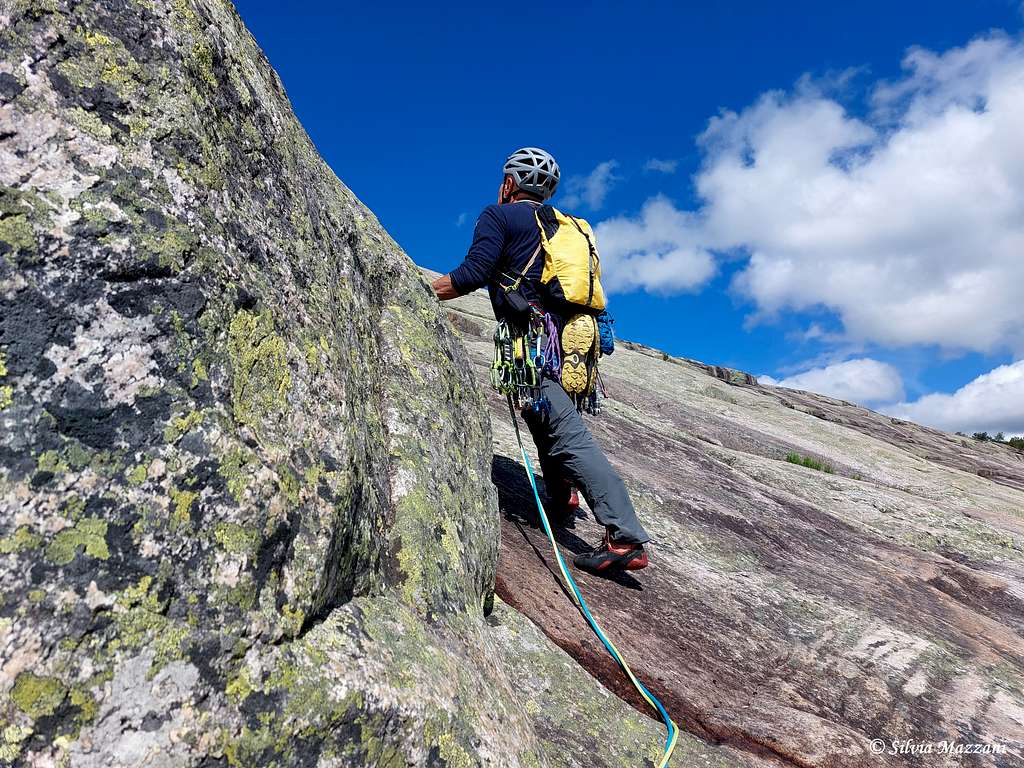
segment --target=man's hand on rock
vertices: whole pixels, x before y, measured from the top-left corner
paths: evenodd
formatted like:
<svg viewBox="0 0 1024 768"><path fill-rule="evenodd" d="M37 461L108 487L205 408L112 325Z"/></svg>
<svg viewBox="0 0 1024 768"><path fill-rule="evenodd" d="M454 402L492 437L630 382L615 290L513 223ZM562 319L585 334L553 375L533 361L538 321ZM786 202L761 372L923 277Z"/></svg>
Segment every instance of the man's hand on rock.
<svg viewBox="0 0 1024 768"><path fill-rule="evenodd" d="M460 296L453 286L449 275L443 275L435 280L432 284L432 288L440 301L450 300Z"/></svg>

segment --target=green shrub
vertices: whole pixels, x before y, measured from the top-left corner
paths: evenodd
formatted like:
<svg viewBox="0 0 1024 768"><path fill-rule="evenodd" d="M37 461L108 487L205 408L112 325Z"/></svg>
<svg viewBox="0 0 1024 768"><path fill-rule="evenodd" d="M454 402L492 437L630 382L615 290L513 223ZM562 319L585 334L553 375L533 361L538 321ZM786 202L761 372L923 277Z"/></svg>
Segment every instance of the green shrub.
<svg viewBox="0 0 1024 768"><path fill-rule="evenodd" d="M786 457L787 462L799 465L811 469L824 472L829 474L833 474L834 470L832 466L809 456L802 456L795 452L789 452Z"/></svg>

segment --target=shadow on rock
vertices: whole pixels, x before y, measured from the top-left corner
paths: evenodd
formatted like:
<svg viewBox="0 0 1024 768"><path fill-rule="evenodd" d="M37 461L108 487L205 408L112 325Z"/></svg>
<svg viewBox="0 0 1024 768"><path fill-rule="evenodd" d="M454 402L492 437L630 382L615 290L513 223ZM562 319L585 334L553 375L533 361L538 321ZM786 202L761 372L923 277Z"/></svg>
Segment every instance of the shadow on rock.
<svg viewBox="0 0 1024 768"><path fill-rule="evenodd" d="M498 492L500 510L504 520L503 535L509 536L513 525L524 544L533 549L539 559L547 563L551 556L546 538L541 525L528 475L521 464L504 456L494 455L492 462L492 480ZM572 531L575 525L577 514L566 520L556 519L548 508L549 519L554 529L556 541L574 556L591 550L593 546ZM621 571L613 571L594 575L629 589L642 590L642 584L628 573ZM542 478L537 478L543 501L545 490ZM547 568L558 578L557 567L553 563Z"/></svg>

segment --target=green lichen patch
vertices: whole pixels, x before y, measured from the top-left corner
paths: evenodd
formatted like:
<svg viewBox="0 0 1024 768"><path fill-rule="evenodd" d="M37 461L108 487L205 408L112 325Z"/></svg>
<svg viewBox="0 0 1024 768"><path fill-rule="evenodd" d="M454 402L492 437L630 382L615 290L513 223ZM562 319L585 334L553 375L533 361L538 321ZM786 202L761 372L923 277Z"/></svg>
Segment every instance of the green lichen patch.
<svg viewBox="0 0 1024 768"><path fill-rule="evenodd" d="M259 545L261 538L259 531L248 528L237 523L227 522L217 524L214 534L218 544L231 554L254 555Z"/></svg>
<svg viewBox="0 0 1024 768"><path fill-rule="evenodd" d="M209 375L206 367L202 360L196 357L192 362L192 374L191 385L193 388L197 386L201 383L209 380Z"/></svg>
<svg viewBox="0 0 1024 768"><path fill-rule="evenodd" d="M83 517L86 504L85 500L75 494L71 494L66 500L63 506L63 510L66 517L72 520L77 521Z"/></svg>
<svg viewBox="0 0 1024 768"><path fill-rule="evenodd" d="M236 313L229 327L228 349L232 364L232 400L234 417L238 423L258 428L266 418L283 410L286 405L286 396L292 385L291 373L288 364L287 346L282 338L274 332L271 314L265 310L257 315L243 309Z"/></svg>
<svg viewBox="0 0 1024 768"><path fill-rule="evenodd" d="M2 740L0 740L0 761L9 763L13 763L21 753L21 745L32 735L33 731L31 727L12 724L3 728L2 735Z"/></svg>
<svg viewBox="0 0 1024 768"><path fill-rule="evenodd" d="M438 722L434 720L428 720L423 729L424 744L436 747L441 757L450 768L472 768L474 761L468 752L456 739L453 733L453 722Z"/></svg>
<svg viewBox="0 0 1024 768"><path fill-rule="evenodd" d="M95 718L98 712L98 703L91 693L85 688L81 686L73 686L69 694L68 699L72 706L78 708L78 713L75 718L76 723L79 728L92 722Z"/></svg>
<svg viewBox="0 0 1024 768"><path fill-rule="evenodd" d="M72 36L84 48L82 56L69 58L59 63L57 68L69 81L73 85L80 88L89 88L104 84L112 88L120 95L125 95L146 80L145 71L120 41L99 32L77 28Z"/></svg>
<svg viewBox="0 0 1024 768"><path fill-rule="evenodd" d="M26 671L18 675L10 695L11 699L20 710L34 720L51 715L57 710L67 695L67 689L57 678L42 676Z"/></svg>
<svg viewBox="0 0 1024 768"><path fill-rule="evenodd" d="M90 136L102 142L109 142L113 136L113 131L96 113L88 111L80 107L76 106L66 111L68 122Z"/></svg>
<svg viewBox="0 0 1024 768"><path fill-rule="evenodd" d="M147 646L153 650L154 657L148 673L150 678L171 661L183 659L187 650L186 646L191 630L186 622L173 621L166 616L168 601L159 599L158 590L152 577L146 575L135 585L126 589L118 596L113 616L117 629L117 637L108 645L109 651L121 648L135 649Z"/></svg>
<svg viewBox="0 0 1024 768"><path fill-rule="evenodd" d="M175 222L158 234L143 236L142 241L143 250L149 255L155 256L160 265L171 269L176 272L184 267L187 257L196 247L195 235L183 224Z"/></svg>
<svg viewBox="0 0 1024 768"><path fill-rule="evenodd" d="M126 479L131 486L140 486L146 482L148 474L148 463L144 462L137 465L130 471L126 474Z"/></svg>
<svg viewBox="0 0 1024 768"><path fill-rule="evenodd" d="M202 423L204 415L202 410L194 410L172 419L167 425L164 430L164 440L168 443L173 443Z"/></svg>
<svg viewBox="0 0 1024 768"><path fill-rule="evenodd" d="M72 562L80 551L84 551L87 556L104 560L109 559L109 551L106 540L107 521L96 518L82 518L72 527L59 531L47 548L45 554L47 560L56 565L66 565Z"/></svg>
<svg viewBox="0 0 1024 768"><path fill-rule="evenodd" d="M247 668L243 666L235 677L230 680L225 690L227 697L237 705L244 701L254 690L252 682Z"/></svg>
<svg viewBox="0 0 1024 768"><path fill-rule="evenodd" d="M225 480L228 491L236 502L241 503L249 481L249 472L246 468L257 459L254 455L240 448L233 448L226 452L219 464L218 472Z"/></svg>
<svg viewBox="0 0 1024 768"><path fill-rule="evenodd" d="M32 531L26 526L22 525L16 529L11 536L0 538L0 554L9 554L22 552L32 550L38 547L41 543L42 537Z"/></svg>
<svg viewBox="0 0 1024 768"><path fill-rule="evenodd" d="M61 457L57 451L52 449L42 452L37 458L37 467L40 472L60 473L68 471L69 465L67 461Z"/></svg>
<svg viewBox="0 0 1024 768"><path fill-rule="evenodd" d="M424 489L416 488L399 501L394 530L401 540L396 555L405 578L401 589L409 605L422 605L432 596L454 595L463 591L462 545L453 523L437 513L444 506L432 499Z"/></svg>
<svg viewBox="0 0 1024 768"><path fill-rule="evenodd" d="M23 214L19 214L0 219L0 242L7 244L10 256L22 253L34 253L36 249L36 239L27 216Z"/></svg>
<svg viewBox="0 0 1024 768"><path fill-rule="evenodd" d="M302 488L299 480L289 467L283 466L278 469L278 486L283 497L288 501L289 505L294 506L298 505ZM315 488L319 474L310 481L309 474L309 470L307 470L306 480L308 484Z"/></svg>
<svg viewBox="0 0 1024 768"><path fill-rule="evenodd" d="M12 404L13 400L13 387L8 384L0 384L0 411L4 410ZM0 350L0 380L8 375L8 370L6 366L6 354Z"/></svg>
<svg viewBox="0 0 1024 768"><path fill-rule="evenodd" d="M178 489L174 489L171 493L171 524L172 528L176 528L181 525L189 524L191 520L190 513L193 504L198 496L196 492L190 490Z"/></svg>
<svg viewBox="0 0 1024 768"><path fill-rule="evenodd" d="M52 202L40 195L6 186L0 186L0 253L10 265L32 261L37 257L39 250L39 241L36 233L47 231L52 223Z"/></svg>

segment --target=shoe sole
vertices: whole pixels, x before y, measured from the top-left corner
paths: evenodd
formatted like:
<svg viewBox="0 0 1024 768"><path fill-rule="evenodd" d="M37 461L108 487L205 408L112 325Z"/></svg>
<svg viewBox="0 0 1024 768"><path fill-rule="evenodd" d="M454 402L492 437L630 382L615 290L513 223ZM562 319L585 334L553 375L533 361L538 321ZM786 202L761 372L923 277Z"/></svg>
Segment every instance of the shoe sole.
<svg viewBox="0 0 1024 768"><path fill-rule="evenodd" d="M584 394L589 391L590 375L587 369L586 359L595 344L595 324L590 316L579 314L571 319L562 331L563 362L561 376L562 387L568 394Z"/></svg>

